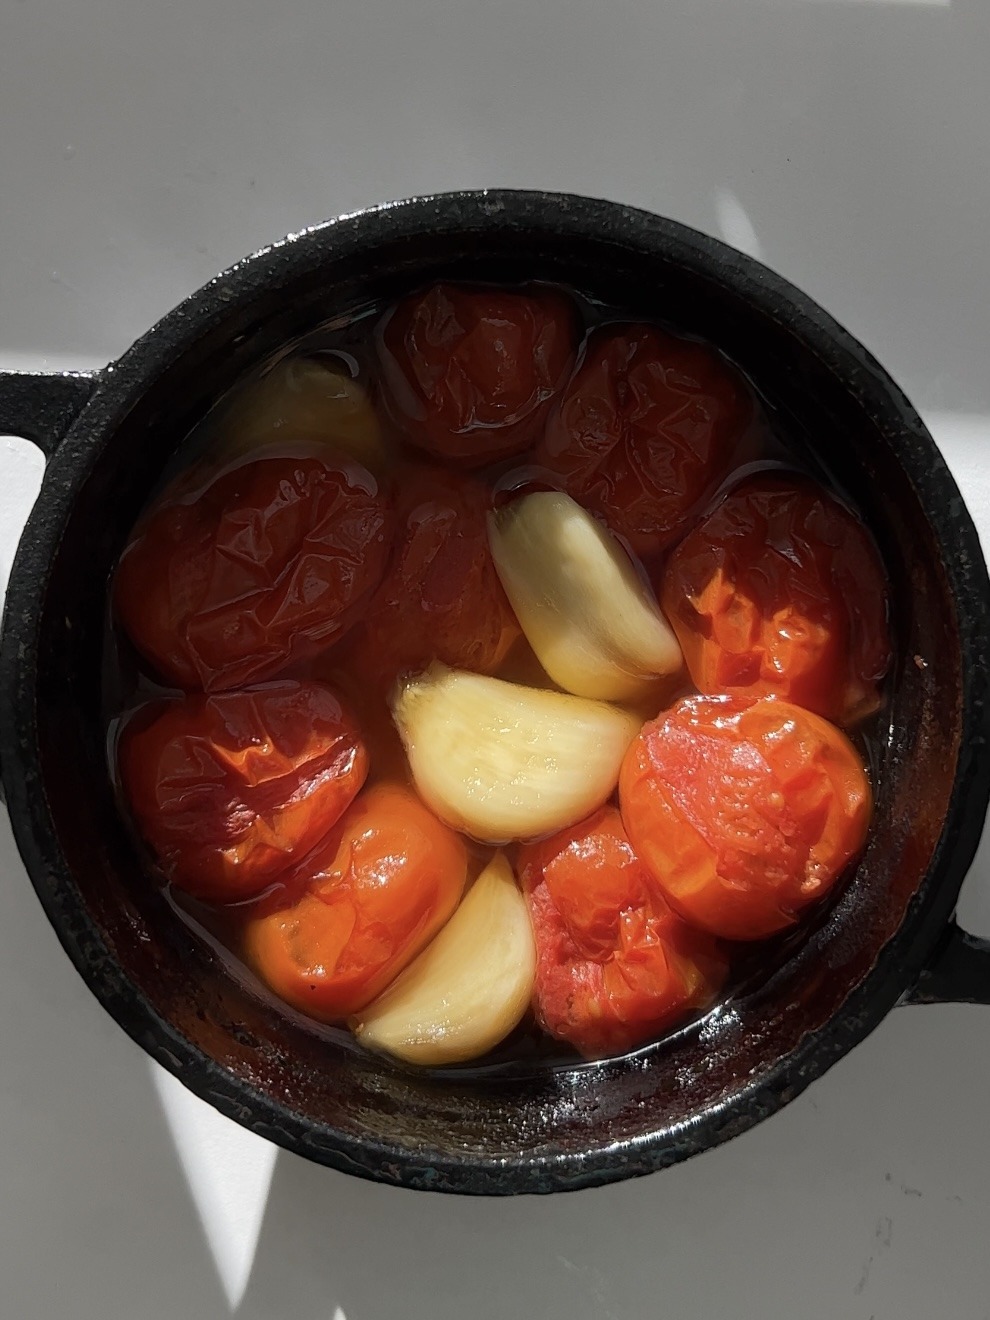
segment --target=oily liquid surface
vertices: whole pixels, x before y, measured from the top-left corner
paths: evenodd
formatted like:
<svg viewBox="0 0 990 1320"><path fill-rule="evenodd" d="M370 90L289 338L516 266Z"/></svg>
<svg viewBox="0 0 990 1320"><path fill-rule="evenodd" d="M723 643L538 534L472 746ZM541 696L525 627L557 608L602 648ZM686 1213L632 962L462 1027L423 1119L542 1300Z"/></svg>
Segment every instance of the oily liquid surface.
<svg viewBox="0 0 990 1320"><path fill-rule="evenodd" d="M365 1052L347 1028L319 1023L295 1011L274 995L244 962L240 954L244 922L259 900L219 907L198 901L165 880L143 841L130 825L146 869L133 883L159 885L177 917L211 948L232 976L299 1026L334 1046ZM710 491L685 523L685 531L745 475L770 470L808 474L855 511L854 506L828 472L795 419L780 412L739 372L754 402L752 418L741 435L732 468L716 490ZM367 786L383 780L411 783L405 755L384 699L369 689L357 667L348 663L345 645L337 645L315 659L287 670L279 677L317 680L332 685L349 706L361 726L370 757ZM131 818L118 780L116 749L120 731L131 714L149 702L181 694L152 675L114 621L108 603L104 652L103 700L109 769L125 821ZM321 355L331 367L357 379L377 405L373 332L384 306L366 306L302 335L239 381L238 390L286 357ZM445 1068L415 1068L417 1074L482 1078L552 1068L599 1067L541 1032L530 1014L520 1026L484 1059ZM820 907L794 929L744 949L737 946L719 1006L745 995L783 965L826 917L844 887L840 883ZM560 477L538 466L527 454L470 470L473 477L493 490L495 503L530 489L561 489ZM225 396L178 447L149 503L177 479L195 471L214 445ZM875 790L888 723L885 704L863 724L847 733L863 758ZM524 638L520 637L494 676L538 687L554 688ZM389 459L389 477L398 489L410 464L420 466L427 456L403 444L379 407ZM577 304L586 330L626 318L620 308L603 306L566 287L563 291ZM470 859L469 885L480 874L497 849L468 839ZM657 582L676 541L666 551L648 558L631 557L644 578ZM659 709L694 690L689 681L661 690ZM696 1030L713 1009L700 1018L677 1026L662 1039L668 1040ZM663 1043L654 1041L631 1052L640 1055ZM659 327L683 335L677 327L653 318ZM407 1065L384 1058L383 1063L403 1070ZM194 486L215 478L217 467ZM266 446L265 457L283 452Z"/></svg>

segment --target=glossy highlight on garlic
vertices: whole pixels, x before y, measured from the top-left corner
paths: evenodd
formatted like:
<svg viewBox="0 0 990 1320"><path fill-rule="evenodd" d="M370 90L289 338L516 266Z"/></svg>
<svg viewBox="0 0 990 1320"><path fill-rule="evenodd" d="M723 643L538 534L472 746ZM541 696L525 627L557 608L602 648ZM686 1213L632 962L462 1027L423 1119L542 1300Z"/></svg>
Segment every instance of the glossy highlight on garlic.
<svg viewBox="0 0 990 1320"><path fill-rule="evenodd" d="M611 701L634 701L648 695L659 677L675 673L682 664L678 641L625 550L603 525L563 492L534 492L506 504L489 515L489 536L497 571L525 635L548 675L562 688L575 695Z"/></svg>

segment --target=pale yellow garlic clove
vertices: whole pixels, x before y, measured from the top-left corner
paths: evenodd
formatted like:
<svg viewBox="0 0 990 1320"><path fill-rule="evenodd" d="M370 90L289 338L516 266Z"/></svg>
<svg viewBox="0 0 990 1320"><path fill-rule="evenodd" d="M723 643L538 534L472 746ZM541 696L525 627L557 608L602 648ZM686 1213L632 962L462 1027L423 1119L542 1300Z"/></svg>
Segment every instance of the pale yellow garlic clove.
<svg viewBox="0 0 990 1320"><path fill-rule="evenodd" d="M683 663L679 644L651 593L640 579L627 553L608 530L567 495L560 492L535 492L519 498L489 515L489 536L496 569L524 633L544 669L559 686L577 695L606 700L636 700L656 685L658 677L675 673Z"/></svg>
<svg viewBox="0 0 990 1320"><path fill-rule="evenodd" d="M417 1065L438 1066L474 1060L491 1050L517 1026L530 1004L536 968L536 947L528 912L509 863L500 853L488 864L449 921L423 953L370 1005L351 1022L358 1038L363 1044Z"/></svg>
<svg viewBox="0 0 990 1320"><path fill-rule="evenodd" d="M248 382L232 393L216 420L215 455L225 459L249 455L261 457L265 449L296 444L314 445L353 458L378 475L386 464L386 452L380 421L364 387L329 360L307 357L284 358L261 377Z"/></svg>
<svg viewBox="0 0 990 1320"><path fill-rule="evenodd" d="M415 786L424 800L444 821L478 839L496 843L539 836L575 823L604 802L614 789L625 750L640 730L642 720L629 712L607 704L552 691L531 688L434 664L429 670L400 684L392 700L393 716L405 747Z"/></svg>

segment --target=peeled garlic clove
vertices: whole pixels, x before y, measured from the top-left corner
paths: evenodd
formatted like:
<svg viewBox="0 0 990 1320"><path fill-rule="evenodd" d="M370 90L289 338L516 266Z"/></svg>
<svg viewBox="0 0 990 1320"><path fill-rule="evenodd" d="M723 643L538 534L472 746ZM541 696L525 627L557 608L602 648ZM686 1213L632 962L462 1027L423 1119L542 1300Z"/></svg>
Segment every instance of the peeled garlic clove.
<svg viewBox="0 0 990 1320"><path fill-rule="evenodd" d="M507 860L500 853L489 863L448 922L422 954L388 988L352 1022L357 1038L365 1045L418 1065L439 1066L476 1059L502 1041L520 1022L531 1000L536 968L535 941L526 905Z"/></svg>
<svg viewBox="0 0 990 1320"><path fill-rule="evenodd" d="M240 387L231 396L216 425L217 455L227 460L275 446L301 443L318 445L353 458L378 475L384 468L386 455L380 422L364 387L340 370L318 358L285 358L264 375Z"/></svg>
<svg viewBox="0 0 990 1320"><path fill-rule="evenodd" d="M424 673L401 683L392 701L393 716L402 738L417 791L442 820L478 839L493 842L531 838L575 823L604 802L615 787L624 752L641 727L640 718L619 708L562 693L526 687L436 664Z"/></svg>
<svg viewBox="0 0 990 1320"><path fill-rule="evenodd" d="M633 700L645 694L660 676L677 672L683 659L675 636L621 545L603 526L565 493L537 492L523 496L489 515L489 534L493 557L500 579L526 637L547 673L561 687L580 696L609 700Z"/></svg>

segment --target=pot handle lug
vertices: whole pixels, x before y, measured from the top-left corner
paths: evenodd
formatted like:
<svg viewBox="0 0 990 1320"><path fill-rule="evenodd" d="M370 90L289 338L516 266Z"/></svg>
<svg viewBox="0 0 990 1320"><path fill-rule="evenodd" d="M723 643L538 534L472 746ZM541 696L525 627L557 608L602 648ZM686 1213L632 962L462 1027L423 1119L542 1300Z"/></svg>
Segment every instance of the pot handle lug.
<svg viewBox="0 0 990 1320"><path fill-rule="evenodd" d="M0 372L0 434L16 436L29 440L42 450L46 458L51 458L64 436L91 396L98 380L97 373L60 373ZM0 772L0 804L6 800Z"/></svg>
<svg viewBox="0 0 990 1320"><path fill-rule="evenodd" d="M73 422L91 396L98 379L97 373L54 373L0 372L0 433L23 437L36 444L49 459Z"/></svg>
<svg viewBox="0 0 990 1320"><path fill-rule="evenodd" d="M953 919L949 924L914 986L906 994L902 1002L924 1004L951 1002L990 1004L990 941L964 932Z"/></svg>

